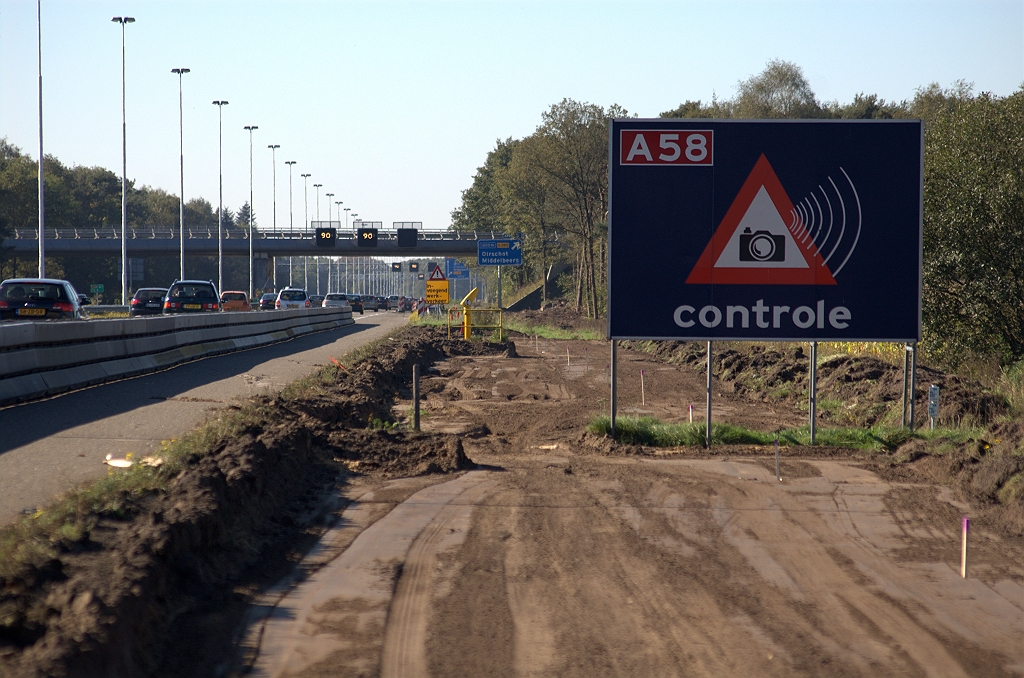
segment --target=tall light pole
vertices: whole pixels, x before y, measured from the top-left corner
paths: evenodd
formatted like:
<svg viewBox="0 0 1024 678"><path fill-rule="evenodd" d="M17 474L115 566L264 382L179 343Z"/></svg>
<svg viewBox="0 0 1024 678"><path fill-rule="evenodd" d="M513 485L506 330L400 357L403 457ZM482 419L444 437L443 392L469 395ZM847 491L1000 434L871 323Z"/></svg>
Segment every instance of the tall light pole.
<svg viewBox="0 0 1024 678"><path fill-rule="evenodd" d="M304 179L304 193L305 215L305 221L304 230L308 231L309 225L308 202L308 178L312 175L308 173L304 173L301 175ZM304 289L309 290L308 275L308 257L303 257L304 271Z"/></svg>
<svg viewBox="0 0 1024 678"><path fill-rule="evenodd" d="M325 193L325 196L328 197L329 217L329 223L332 219L332 212L331 201L330 199L334 197L335 193Z"/></svg>
<svg viewBox="0 0 1024 678"><path fill-rule="evenodd" d="M125 68L125 25L136 20L132 17L112 17L111 21L121 24L122 30L122 305L128 305L129 280L128 274L127 239L127 219L126 194L127 190L126 173L126 91Z"/></svg>
<svg viewBox="0 0 1024 678"><path fill-rule="evenodd" d="M293 202L292 179L292 172L293 166L297 161L285 161L285 164L289 166L289 220L290 226L289 230L291 236L294 232L293 219ZM292 286L292 268L293 256L288 256L289 268L289 281L288 286Z"/></svg>
<svg viewBox="0 0 1024 678"><path fill-rule="evenodd" d="M352 209L350 208L344 208L345 213L345 228L347 231L348 227L348 219L349 215L348 212Z"/></svg>
<svg viewBox="0 0 1024 678"><path fill-rule="evenodd" d="M320 206L319 199L319 189L323 185L318 183L313 185L317 190L316 213L318 222L320 221L319 204Z"/></svg>
<svg viewBox="0 0 1024 678"><path fill-rule="evenodd" d="M253 209L253 139L252 135L253 131L257 130L259 126L250 125L242 128L249 132L250 140L250 183L249 220L249 287L248 291L249 297L252 300L254 291L254 246Z"/></svg>
<svg viewBox="0 0 1024 678"><path fill-rule="evenodd" d="M218 221L218 291L224 291L223 282L223 181L222 158L222 111L223 105L227 105L229 102L225 100L216 100L211 103L218 106L219 130L219 198Z"/></svg>
<svg viewBox="0 0 1024 678"><path fill-rule="evenodd" d="M336 271L336 282L340 287L340 262L336 257L335 261ZM339 222L340 220L342 210L341 206L343 203L343 201L337 201L334 203L338 206Z"/></svg>
<svg viewBox="0 0 1024 678"><path fill-rule="evenodd" d="M38 276L43 279L46 273L45 268L45 225L44 194L45 190L44 173L43 126L43 87L41 49L41 0L37 0L37 28L38 62L39 140L38 175Z"/></svg>
<svg viewBox="0 0 1024 678"><path fill-rule="evenodd" d="M183 106L182 83L183 75L191 71L187 68L173 68L171 72L179 75L179 123L180 145L180 190L181 194L179 200L180 228L180 279L185 279L185 255L184 206L183 196L184 192L183 171Z"/></svg>
<svg viewBox="0 0 1024 678"><path fill-rule="evenodd" d="M280 144L272 144L267 146L272 152L273 176L272 188L273 194L273 198L272 202L273 206L273 218L272 216L273 229L276 238L277 229L276 224L276 149L280 148ZM275 288L277 287L276 272L276 257L272 257L273 277Z"/></svg>

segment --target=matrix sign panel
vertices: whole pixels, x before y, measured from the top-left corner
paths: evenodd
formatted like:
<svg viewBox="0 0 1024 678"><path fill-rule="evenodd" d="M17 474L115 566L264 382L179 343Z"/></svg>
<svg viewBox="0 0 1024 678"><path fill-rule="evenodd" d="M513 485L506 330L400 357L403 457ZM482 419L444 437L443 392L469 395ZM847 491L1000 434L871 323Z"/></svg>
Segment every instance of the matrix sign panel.
<svg viewBox="0 0 1024 678"><path fill-rule="evenodd" d="M315 234L315 242L318 247L335 247L337 240L337 232L335 228L317 228Z"/></svg>
<svg viewBox="0 0 1024 678"><path fill-rule="evenodd" d="M361 247L377 247L378 239L378 229L374 228L359 228L357 231L357 245Z"/></svg>
<svg viewBox="0 0 1024 678"><path fill-rule="evenodd" d="M920 340L922 209L922 123L918 121L736 121L613 120L610 143L609 337L613 339L911 341Z"/></svg>

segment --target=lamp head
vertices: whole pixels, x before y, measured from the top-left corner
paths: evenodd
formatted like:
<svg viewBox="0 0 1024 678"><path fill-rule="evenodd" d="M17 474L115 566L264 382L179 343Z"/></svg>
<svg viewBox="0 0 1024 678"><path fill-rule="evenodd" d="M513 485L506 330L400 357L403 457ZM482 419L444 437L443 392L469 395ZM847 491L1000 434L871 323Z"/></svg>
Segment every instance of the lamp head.
<svg viewBox="0 0 1024 678"><path fill-rule="evenodd" d="M190 72L190 69L186 68L175 68L170 70L172 73L179 74L179 77L184 74Z"/></svg>

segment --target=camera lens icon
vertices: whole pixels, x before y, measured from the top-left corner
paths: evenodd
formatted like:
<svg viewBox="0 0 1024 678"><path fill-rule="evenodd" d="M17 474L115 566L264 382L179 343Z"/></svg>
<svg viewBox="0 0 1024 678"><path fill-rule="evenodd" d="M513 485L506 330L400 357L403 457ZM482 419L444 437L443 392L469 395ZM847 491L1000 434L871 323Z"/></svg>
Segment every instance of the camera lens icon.
<svg viewBox="0 0 1024 678"><path fill-rule="evenodd" d="M745 228L739 239L740 250L739 255L739 261L764 262L781 262L785 260L785 236L773 234L765 230L761 230L751 233L749 228Z"/></svg>

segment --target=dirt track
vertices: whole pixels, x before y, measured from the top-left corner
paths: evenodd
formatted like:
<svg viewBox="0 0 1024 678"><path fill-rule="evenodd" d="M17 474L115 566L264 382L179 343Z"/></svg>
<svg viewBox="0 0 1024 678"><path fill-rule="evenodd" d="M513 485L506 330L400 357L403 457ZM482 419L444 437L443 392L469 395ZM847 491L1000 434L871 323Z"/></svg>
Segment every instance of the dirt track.
<svg viewBox="0 0 1024 678"><path fill-rule="evenodd" d="M428 476L383 482L366 478L345 488L352 502L306 560L314 575L295 586L285 581L254 605L243 645L255 675L350 676L670 676L683 675L978 676L1024 675L1024 552L1021 541L978 528L974 536L970 579L959 578L959 517L965 509L948 489L926 483L886 483L855 460L786 457L780 484L761 450L734 450L734 456L651 458L606 455L580 432L593 414L607 409L607 346L598 342L517 342L519 357L469 356L447 360L426 381L425 430L462 434L465 453L481 467L455 476ZM649 411L668 421L685 419L689 402L701 403L700 375L624 351L620 411ZM803 413L754 404L726 393L718 399L714 416L763 429L801 423ZM638 378L641 367L648 376L645 406L641 405ZM394 411L408 413L408 400Z"/></svg>

